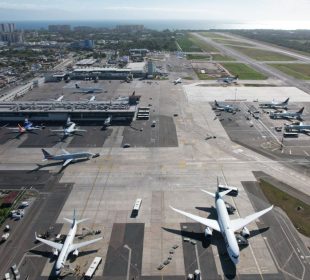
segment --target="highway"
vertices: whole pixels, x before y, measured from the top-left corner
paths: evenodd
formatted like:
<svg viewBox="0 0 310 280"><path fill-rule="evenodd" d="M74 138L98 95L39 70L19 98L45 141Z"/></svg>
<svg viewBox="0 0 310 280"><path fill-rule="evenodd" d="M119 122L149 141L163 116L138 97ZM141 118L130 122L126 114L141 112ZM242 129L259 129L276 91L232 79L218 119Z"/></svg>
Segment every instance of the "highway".
<svg viewBox="0 0 310 280"><path fill-rule="evenodd" d="M191 33L195 36L209 44L213 46L223 53L249 65L253 68L271 77L276 78L283 81L289 86L293 86L298 88L304 91L310 95L310 84L304 81L296 79L270 66L263 62L257 61L235 50L216 42L209 38L203 36L197 33Z"/></svg>

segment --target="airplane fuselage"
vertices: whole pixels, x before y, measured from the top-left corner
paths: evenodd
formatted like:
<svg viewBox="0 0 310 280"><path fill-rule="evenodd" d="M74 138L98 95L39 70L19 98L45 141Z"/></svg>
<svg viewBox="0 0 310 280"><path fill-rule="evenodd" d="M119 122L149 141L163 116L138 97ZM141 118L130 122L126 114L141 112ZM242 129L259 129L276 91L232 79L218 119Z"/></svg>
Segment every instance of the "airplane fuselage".
<svg viewBox="0 0 310 280"><path fill-rule="evenodd" d="M285 129L288 131L301 131L299 132L305 131L309 131L310 133L310 125L289 125L285 126Z"/></svg>
<svg viewBox="0 0 310 280"><path fill-rule="evenodd" d="M69 231L62 248L60 252L55 267L57 276L60 272L61 268L65 265L65 261L66 261L69 254L70 254L70 250L69 249L71 245L73 242L76 232L77 228L77 224L75 223L74 223Z"/></svg>
<svg viewBox="0 0 310 280"><path fill-rule="evenodd" d="M276 119L301 119L301 114L297 113L273 113L269 115L271 116L269 117Z"/></svg>
<svg viewBox="0 0 310 280"><path fill-rule="evenodd" d="M84 152L76 152L78 153L74 153L66 154L56 155L51 158L48 159L51 160L60 160L65 161L71 159L76 160L74 159L90 158L94 155L92 153Z"/></svg>
<svg viewBox="0 0 310 280"><path fill-rule="evenodd" d="M221 233L223 236L226 247L230 258L235 265L239 262L239 249L237 241L233 231L230 228L230 221L226 206L224 200L220 198L216 198L215 203L218 217L218 221L220 228Z"/></svg>
<svg viewBox="0 0 310 280"><path fill-rule="evenodd" d="M65 135L69 135L75 131L76 125L75 123L71 123L68 127L64 129L64 133Z"/></svg>

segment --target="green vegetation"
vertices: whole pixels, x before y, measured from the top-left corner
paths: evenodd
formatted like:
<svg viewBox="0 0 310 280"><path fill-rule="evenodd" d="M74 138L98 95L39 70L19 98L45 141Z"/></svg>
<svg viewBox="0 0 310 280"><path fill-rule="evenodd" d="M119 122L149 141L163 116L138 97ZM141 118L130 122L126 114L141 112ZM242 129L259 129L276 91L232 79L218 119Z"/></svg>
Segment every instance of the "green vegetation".
<svg viewBox="0 0 310 280"><path fill-rule="evenodd" d="M298 79L309 80L310 78L310 65L308 64L268 64L291 76Z"/></svg>
<svg viewBox="0 0 310 280"><path fill-rule="evenodd" d="M221 63L221 65L225 68L233 75L239 75L239 79L250 80L263 80L268 78L263 74L257 71L245 64L239 63Z"/></svg>
<svg viewBox="0 0 310 280"><path fill-rule="evenodd" d="M254 48L249 48L232 46L232 48L254 59L261 61L290 61L297 60L294 58L289 56L274 52L270 51L263 50Z"/></svg>
<svg viewBox="0 0 310 280"><path fill-rule="evenodd" d="M200 32L198 33L205 37L207 37L213 39L223 39L227 38L226 36L218 34L211 32Z"/></svg>
<svg viewBox="0 0 310 280"><path fill-rule="evenodd" d="M310 53L310 30L297 30L291 31L293 30L230 30L229 32L233 33L252 39L266 42L280 46L296 50L298 51Z"/></svg>
<svg viewBox="0 0 310 280"><path fill-rule="evenodd" d="M202 40L193 35L189 34L187 34L187 35L177 39L177 42L182 50L182 51L189 52L203 52L201 51L210 52L217 51L217 49L209 45Z"/></svg>
<svg viewBox="0 0 310 280"><path fill-rule="evenodd" d="M246 43L241 41L241 42L237 40L229 39L213 39L213 41L226 45L228 44L242 46L246 47L247 46L253 46L253 44Z"/></svg>
<svg viewBox="0 0 310 280"><path fill-rule="evenodd" d="M290 195L280 190L271 184L261 179L260 184L261 188L264 194L271 204L273 204L281 208L287 214L291 221L299 232L308 237L310 237L310 206Z"/></svg>
<svg viewBox="0 0 310 280"><path fill-rule="evenodd" d="M210 55L198 54L188 54L187 57L188 60L210 60Z"/></svg>
<svg viewBox="0 0 310 280"><path fill-rule="evenodd" d="M212 60L217 61L234 61L235 59L231 57L225 55L219 54L212 54Z"/></svg>

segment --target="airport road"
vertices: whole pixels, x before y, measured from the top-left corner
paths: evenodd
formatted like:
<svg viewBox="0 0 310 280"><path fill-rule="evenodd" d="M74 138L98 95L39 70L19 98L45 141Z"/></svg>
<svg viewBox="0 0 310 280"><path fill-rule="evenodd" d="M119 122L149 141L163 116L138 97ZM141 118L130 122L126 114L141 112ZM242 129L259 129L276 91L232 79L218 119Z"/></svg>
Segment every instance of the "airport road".
<svg viewBox="0 0 310 280"><path fill-rule="evenodd" d="M257 70L271 77L275 77L287 83L287 85L293 86L298 88L310 94L310 85L304 81L296 79L262 62L257 61L235 50L216 42L209 38L203 36L197 33L191 33L200 39L211 45L212 45L224 53L235 58L241 62L248 64Z"/></svg>

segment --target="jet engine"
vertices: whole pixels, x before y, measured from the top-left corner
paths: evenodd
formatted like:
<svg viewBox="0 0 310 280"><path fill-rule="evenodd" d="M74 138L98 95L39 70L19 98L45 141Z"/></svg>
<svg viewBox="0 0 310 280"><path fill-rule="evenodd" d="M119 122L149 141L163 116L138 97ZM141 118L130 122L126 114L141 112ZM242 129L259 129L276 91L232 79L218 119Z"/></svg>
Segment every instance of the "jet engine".
<svg viewBox="0 0 310 280"><path fill-rule="evenodd" d="M79 253L77 249L73 252L73 255L77 257Z"/></svg>
<svg viewBox="0 0 310 280"><path fill-rule="evenodd" d="M212 235L212 229L211 229L208 227L206 227L205 232L205 238L210 239Z"/></svg>
<svg viewBox="0 0 310 280"><path fill-rule="evenodd" d="M245 227L243 227L241 234L244 238L248 238L250 235L250 234L249 230Z"/></svg>
<svg viewBox="0 0 310 280"><path fill-rule="evenodd" d="M59 253L57 249L53 249L53 254L54 256L58 256Z"/></svg>

